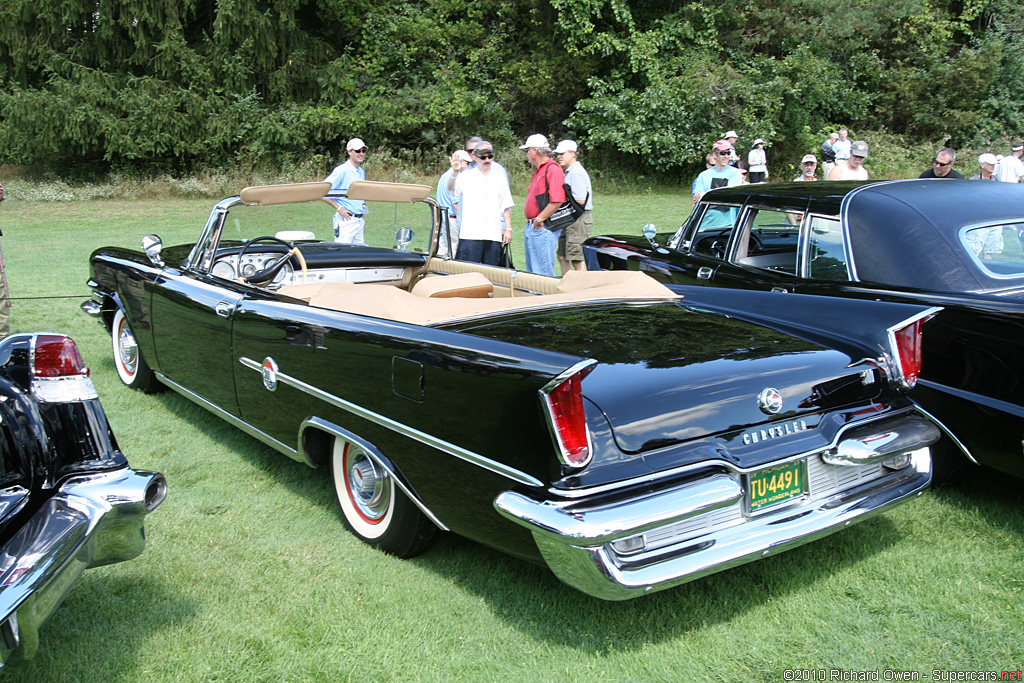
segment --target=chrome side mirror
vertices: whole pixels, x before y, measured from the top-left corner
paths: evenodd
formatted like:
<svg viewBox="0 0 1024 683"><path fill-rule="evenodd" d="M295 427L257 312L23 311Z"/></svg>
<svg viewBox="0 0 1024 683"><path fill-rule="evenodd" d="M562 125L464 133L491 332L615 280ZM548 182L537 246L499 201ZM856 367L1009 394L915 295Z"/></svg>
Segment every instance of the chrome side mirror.
<svg viewBox="0 0 1024 683"><path fill-rule="evenodd" d="M151 234L144 237L142 241L142 249L153 264L159 267L163 267L164 263L160 256L162 249L162 240L157 234Z"/></svg>
<svg viewBox="0 0 1024 683"><path fill-rule="evenodd" d="M408 246L414 240L414 233L412 229L408 227L402 227L397 230L395 234L395 244L394 248L397 250L406 251Z"/></svg>
<svg viewBox="0 0 1024 683"><path fill-rule="evenodd" d="M643 226L642 231L643 236L645 237L657 253L664 254L670 253L667 249L660 247L654 239L657 233L656 227L653 223L649 223Z"/></svg>

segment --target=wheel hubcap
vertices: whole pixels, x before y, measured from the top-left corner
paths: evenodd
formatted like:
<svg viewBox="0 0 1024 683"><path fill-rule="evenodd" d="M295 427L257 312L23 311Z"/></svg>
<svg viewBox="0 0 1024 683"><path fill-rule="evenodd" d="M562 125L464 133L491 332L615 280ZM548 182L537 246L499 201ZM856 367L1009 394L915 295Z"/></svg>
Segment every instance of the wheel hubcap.
<svg viewBox="0 0 1024 683"><path fill-rule="evenodd" d="M388 475L364 454L359 453L349 462L347 482L350 498L360 511L361 515L370 520L378 520L383 517L388 508L390 495L386 480Z"/></svg>
<svg viewBox="0 0 1024 683"><path fill-rule="evenodd" d="M118 337L118 351L120 361L125 369L130 375L136 372L138 360L138 348L132 332L126 325L122 325Z"/></svg>

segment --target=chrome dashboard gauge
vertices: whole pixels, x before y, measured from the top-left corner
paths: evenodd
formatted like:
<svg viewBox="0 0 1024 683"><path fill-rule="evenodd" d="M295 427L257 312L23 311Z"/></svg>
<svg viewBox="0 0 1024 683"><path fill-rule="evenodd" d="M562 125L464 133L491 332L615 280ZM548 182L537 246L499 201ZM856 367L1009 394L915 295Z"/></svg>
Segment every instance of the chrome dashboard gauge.
<svg viewBox="0 0 1024 683"><path fill-rule="evenodd" d="M257 266L253 263L249 262L242 265L241 270L241 275L247 278L253 276L257 271Z"/></svg>
<svg viewBox="0 0 1024 683"><path fill-rule="evenodd" d="M235 279L235 270L231 263L224 261L219 261L214 266L212 270L213 276L224 279Z"/></svg>

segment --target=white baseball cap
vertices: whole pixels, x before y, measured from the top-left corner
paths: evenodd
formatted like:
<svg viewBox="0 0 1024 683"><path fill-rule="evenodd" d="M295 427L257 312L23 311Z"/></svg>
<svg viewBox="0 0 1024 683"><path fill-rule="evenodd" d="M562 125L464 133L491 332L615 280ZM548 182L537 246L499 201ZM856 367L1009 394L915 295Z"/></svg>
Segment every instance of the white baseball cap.
<svg viewBox="0 0 1024 683"><path fill-rule="evenodd" d="M578 148L576 142L572 140L563 140L558 143L557 147L553 151L554 154L561 154L567 152L576 152Z"/></svg>
<svg viewBox="0 0 1024 683"><path fill-rule="evenodd" d="M453 153L456 157L463 161L470 162L472 161L470 155L465 150L459 149Z"/></svg>
<svg viewBox="0 0 1024 683"><path fill-rule="evenodd" d="M346 149L347 151L352 150L358 150L363 148L367 146L362 139L358 138L354 138L348 141Z"/></svg>
<svg viewBox="0 0 1024 683"><path fill-rule="evenodd" d="M994 165L998 163L998 161L995 155L991 153L983 153L978 157L979 164L989 164Z"/></svg>
<svg viewBox="0 0 1024 683"><path fill-rule="evenodd" d="M738 134L733 130L731 130L727 132L721 137L726 138L739 138Z"/></svg>
<svg viewBox="0 0 1024 683"><path fill-rule="evenodd" d="M532 134L527 139L525 144L520 146L519 149L523 150L539 148L549 147L548 139L543 134Z"/></svg>

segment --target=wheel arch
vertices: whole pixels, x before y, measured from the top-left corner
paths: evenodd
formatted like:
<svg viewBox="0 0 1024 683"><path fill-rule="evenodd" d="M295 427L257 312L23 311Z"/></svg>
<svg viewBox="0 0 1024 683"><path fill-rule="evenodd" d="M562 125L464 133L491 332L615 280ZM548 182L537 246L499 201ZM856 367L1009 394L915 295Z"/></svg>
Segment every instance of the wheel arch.
<svg viewBox="0 0 1024 683"><path fill-rule="evenodd" d="M333 441L338 438L360 447L373 461L390 475L403 494L436 526L443 531L449 531L448 527L425 505L391 460L372 443L349 431L335 424L318 417L311 417L306 419L300 427L299 440L299 450L303 460L312 467L319 468L327 464L332 454Z"/></svg>

